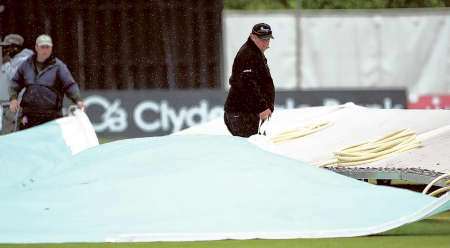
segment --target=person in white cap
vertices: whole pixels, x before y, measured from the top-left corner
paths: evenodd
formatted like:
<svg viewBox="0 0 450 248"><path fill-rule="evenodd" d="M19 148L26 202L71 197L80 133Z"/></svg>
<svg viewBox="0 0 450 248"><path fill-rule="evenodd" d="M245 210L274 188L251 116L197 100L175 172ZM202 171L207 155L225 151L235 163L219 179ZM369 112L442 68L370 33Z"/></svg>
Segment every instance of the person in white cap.
<svg viewBox="0 0 450 248"><path fill-rule="evenodd" d="M3 54L4 56L2 61L0 77L0 102L5 103L4 106L7 106L6 103L9 102L9 96L8 91L11 84L11 79L15 74L19 66L29 57L33 54L33 51L29 49L23 47L24 39L21 35L17 34L9 34L4 37L3 42ZM16 114L11 112L8 108L3 108L3 113L0 133L5 134L13 132L15 129Z"/></svg>
<svg viewBox="0 0 450 248"><path fill-rule="evenodd" d="M35 48L36 53L25 61L19 68L12 80L12 84L10 88L10 111L15 112L19 109L19 103L17 100L18 93L25 87L25 91L20 102L20 107L22 107L23 116L19 124L19 129L21 130L35 126L62 117L62 106L64 95L71 99L79 108L84 109L84 103L81 97L79 88L67 66L52 53L53 43L50 36L44 34L37 37Z"/></svg>

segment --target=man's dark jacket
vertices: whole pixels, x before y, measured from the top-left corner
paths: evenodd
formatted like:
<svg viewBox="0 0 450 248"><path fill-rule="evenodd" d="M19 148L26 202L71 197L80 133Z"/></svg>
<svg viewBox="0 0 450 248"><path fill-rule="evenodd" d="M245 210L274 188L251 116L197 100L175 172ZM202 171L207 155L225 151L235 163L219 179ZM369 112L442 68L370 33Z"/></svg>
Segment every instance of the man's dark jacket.
<svg viewBox="0 0 450 248"><path fill-rule="evenodd" d="M60 113L62 108L62 102L65 94L75 103L81 100L79 88L67 67L63 62L52 55L44 63L44 68L38 73L35 63L36 55L33 55L23 62L12 79L12 84L10 90L10 99L16 99L19 92L24 88L26 88L22 98L21 105L23 112L32 115L42 115Z"/></svg>
<svg viewBox="0 0 450 248"><path fill-rule="evenodd" d="M249 37L246 43L241 47L234 60L231 78L230 76L229 82L231 86L225 105L225 112L235 113L238 112L254 113L258 114L269 108L273 111L274 109L274 105L275 91L273 81L267 64L267 60L263 53Z"/></svg>

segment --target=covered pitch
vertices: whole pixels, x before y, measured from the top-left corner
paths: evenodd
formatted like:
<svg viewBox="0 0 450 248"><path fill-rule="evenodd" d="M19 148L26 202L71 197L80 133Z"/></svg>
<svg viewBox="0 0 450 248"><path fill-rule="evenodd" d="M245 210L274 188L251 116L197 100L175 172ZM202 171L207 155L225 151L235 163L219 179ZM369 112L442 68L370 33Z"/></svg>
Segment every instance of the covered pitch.
<svg viewBox="0 0 450 248"><path fill-rule="evenodd" d="M250 139L253 143L266 150L285 156L329 169L344 175L359 179L399 179L421 184L427 184L437 177L450 172L450 157L447 152L450 144L450 111L444 110L372 109L348 103L340 106L313 107L275 111L271 119L262 127L266 132L267 136L254 136ZM177 134L197 134L230 135L221 118L208 123L187 129ZM342 160L337 160L336 154L345 153L345 148L366 143L366 147L373 146L375 156L367 154L361 155L364 159L346 159L350 161L360 161L355 163L346 163ZM383 147L379 147L373 143L395 133L398 135L392 139L387 138L383 141L392 142ZM445 180L440 180L436 185L445 186ZM361 146L361 150L369 150Z"/></svg>
<svg viewBox="0 0 450 248"><path fill-rule="evenodd" d="M180 135L122 140L98 146L95 134L84 115L80 113L74 117L64 118L38 127L0 137L0 168L0 193L2 197L0 204L0 243L137 241L214 240L219 239L351 237L379 233L450 209L450 197L449 193L437 198L406 190L368 184L301 161L265 151L243 138L209 135Z"/></svg>

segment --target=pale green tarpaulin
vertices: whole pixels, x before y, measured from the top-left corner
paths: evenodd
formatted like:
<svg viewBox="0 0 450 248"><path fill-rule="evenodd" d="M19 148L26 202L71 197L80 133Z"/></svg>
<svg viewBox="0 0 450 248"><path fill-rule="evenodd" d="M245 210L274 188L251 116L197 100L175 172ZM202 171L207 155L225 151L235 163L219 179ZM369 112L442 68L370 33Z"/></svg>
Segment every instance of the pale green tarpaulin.
<svg viewBox="0 0 450 248"><path fill-rule="evenodd" d="M375 234L450 209L449 194L437 199L406 190L372 185L339 175L311 165L267 152L249 143L246 139L224 136L193 135L132 139L95 146L73 155L72 139L86 132L81 125L72 125L76 118L64 121L52 122L30 130L0 137L0 243L70 242L189 240L272 238L295 238L344 237ZM70 130L78 135L69 135L66 126L77 127Z"/></svg>

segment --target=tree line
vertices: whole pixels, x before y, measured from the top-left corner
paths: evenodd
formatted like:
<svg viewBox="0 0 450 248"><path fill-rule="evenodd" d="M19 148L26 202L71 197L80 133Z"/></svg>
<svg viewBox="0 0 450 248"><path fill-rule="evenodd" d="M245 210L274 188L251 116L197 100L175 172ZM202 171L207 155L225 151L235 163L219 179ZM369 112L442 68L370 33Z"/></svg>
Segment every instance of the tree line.
<svg viewBox="0 0 450 248"><path fill-rule="evenodd" d="M298 3L301 3L301 8L304 9L374 9L397 8L431 8L450 7L450 0L224 0L224 8L227 9L250 10L284 9L295 9Z"/></svg>

